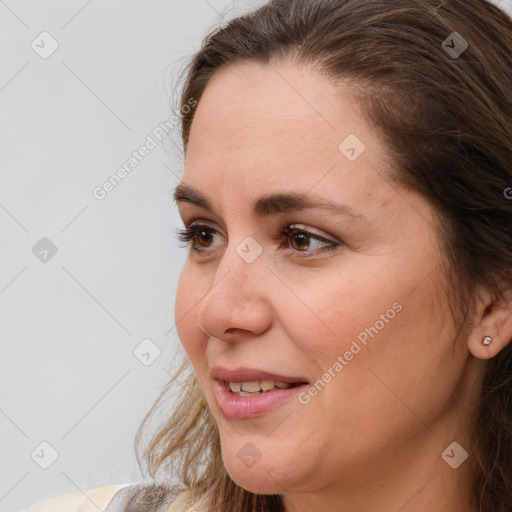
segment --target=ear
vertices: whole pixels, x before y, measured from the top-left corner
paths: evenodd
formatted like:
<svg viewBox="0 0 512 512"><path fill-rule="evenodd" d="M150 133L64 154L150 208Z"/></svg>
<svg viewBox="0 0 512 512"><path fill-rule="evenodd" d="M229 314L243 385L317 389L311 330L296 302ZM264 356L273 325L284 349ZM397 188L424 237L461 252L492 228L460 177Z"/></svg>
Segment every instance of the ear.
<svg viewBox="0 0 512 512"><path fill-rule="evenodd" d="M471 353L475 358L482 359L488 359L494 357L512 341L512 287L501 292L501 296L497 299L487 290L482 295L483 298L477 310L477 315L474 320L473 328L469 334L468 343L468 347ZM488 345L484 345L483 341L486 336L493 337Z"/></svg>

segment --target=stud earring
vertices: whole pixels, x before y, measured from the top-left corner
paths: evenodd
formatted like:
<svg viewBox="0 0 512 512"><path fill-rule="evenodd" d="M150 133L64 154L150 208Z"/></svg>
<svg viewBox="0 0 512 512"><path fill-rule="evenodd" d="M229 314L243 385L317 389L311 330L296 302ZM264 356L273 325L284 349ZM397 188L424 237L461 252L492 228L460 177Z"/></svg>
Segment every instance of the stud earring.
<svg viewBox="0 0 512 512"><path fill-rule="evenodd" d="M493 338L490 336L486 336L482 339L482 343L484 346L488 346L491 342Z"/></svg>

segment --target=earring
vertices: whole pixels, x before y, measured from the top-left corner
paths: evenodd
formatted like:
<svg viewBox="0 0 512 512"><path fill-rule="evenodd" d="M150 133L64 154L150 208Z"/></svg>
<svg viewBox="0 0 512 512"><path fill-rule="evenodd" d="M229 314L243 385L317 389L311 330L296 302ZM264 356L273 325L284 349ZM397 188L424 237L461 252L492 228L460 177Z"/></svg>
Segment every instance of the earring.
<svg viewBox="0 0 512 512"><path fill-rule="evenodd" d="M484 346L488 346L491 342L493 338L490 336L485 336L482 340L482 342Z"/></svg>

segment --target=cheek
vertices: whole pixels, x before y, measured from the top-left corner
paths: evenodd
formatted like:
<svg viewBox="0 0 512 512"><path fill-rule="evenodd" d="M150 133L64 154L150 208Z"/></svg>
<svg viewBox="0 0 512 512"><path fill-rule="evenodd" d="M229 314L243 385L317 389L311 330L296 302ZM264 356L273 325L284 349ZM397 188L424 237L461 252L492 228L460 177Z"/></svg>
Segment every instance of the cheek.
<svg viewBox="0 0 512 512"><path fill-rule="evenodd" d="M203 343L203 333L200 329L197 322L197 312L200 305L200 300L205 295L198 290L197 280L194 279L186 262L180 275L177 288L174 310L177 334L187 354L193 363L196 361L198 356L204 348L200 345Z"/></svg>
<svg viewBox="0 0 512 512"><path fill-rule="evenodd" d="M384 337L386 332L391 331L401 313L402 305L396 300L400 293L389 286L385 293L374 285L368 287L362 279L356 280L339 273L336 277L331 274L303 281L308 283L307 287L302 286L299 295L302 300L295 300L291 297L280 297L279 316L289 337L324 368L335 362L337 357L352 349L354 354L358 353L358 359L372 339ZM352 354L347 354L350 359Z"/></svg>
<svg viewBox="0 0 512 512"><path fill-rule="evenodd" d="M440 411L444 410L457 383L457 363L451 354L452 332L448 325L441 324L440 320L448 305L436 292L436 287L426 280L414 293L397 289L386 291L382 290L377 296L364 289L350 291L338 302L339 306L331 305L330 316L325 312L324 317L336 332L336 337L325 339L318 335L308 340L301 338L303 344L307 343L324 372L332 368L339 355L346 362L321 392L324 401L332 408L332 424L348 424L370 438L378 435L379 429L395 432L421 425L411 411L427 423L434 420ZM377 413L380 419L379 427L371 420ZM339 398L343 396L343 408L338 408ZM330 309L325 301L326 312ZM345 415L350 410L350 419Z"/></svg>

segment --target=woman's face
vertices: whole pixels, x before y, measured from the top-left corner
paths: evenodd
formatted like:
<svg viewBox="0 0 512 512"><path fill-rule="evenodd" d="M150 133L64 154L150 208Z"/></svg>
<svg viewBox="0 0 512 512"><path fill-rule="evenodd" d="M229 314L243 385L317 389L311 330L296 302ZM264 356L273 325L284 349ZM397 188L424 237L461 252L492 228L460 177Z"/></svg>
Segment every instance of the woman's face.
<svg viewBox="0 0 512 512"><path fill-rule="evenodd" d="M230 476L241 486L256 493L332 493L407 469L406 479L431 475L437 465L448 467L439 455L454 440L464 446L464 393L475 392L468 383L469 353L464 343L456 343L441 266L441 256L432 207L420 196L397 185L391 179L385 144L366 122L346 89L337 88L305 67L284 63L274 66L230 67L215 76L200 99L191 130L184 173L177 196L180 214L186 226L198 227L179 281L175 311L178 334L194 368L220 432L223 459ZM234 388L259 392L239 397L227 389L224 380L231 380ZM290 388L274 382L304 384ZM273 390L260 394L260 387Z"/></svg>

